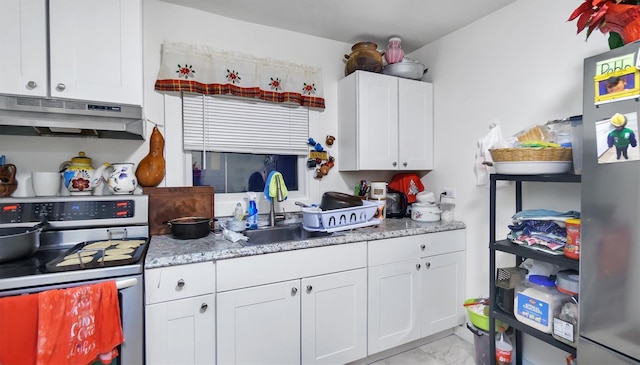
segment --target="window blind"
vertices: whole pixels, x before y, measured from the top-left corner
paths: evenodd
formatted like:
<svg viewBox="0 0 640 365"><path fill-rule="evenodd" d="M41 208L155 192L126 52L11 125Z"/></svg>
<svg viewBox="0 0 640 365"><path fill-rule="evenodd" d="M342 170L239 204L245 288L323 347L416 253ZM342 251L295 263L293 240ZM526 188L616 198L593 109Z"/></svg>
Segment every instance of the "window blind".
<svg viewBox="0 0 640 365"><path fill-rule="evenodd" d="M250 102L230 98L190 93L182 93L183 122L183 141L185 150L263 154L304 155L308 154L308 129L309 109L305 107L286 107L279 104L273 104L260 101Z"/></svg>

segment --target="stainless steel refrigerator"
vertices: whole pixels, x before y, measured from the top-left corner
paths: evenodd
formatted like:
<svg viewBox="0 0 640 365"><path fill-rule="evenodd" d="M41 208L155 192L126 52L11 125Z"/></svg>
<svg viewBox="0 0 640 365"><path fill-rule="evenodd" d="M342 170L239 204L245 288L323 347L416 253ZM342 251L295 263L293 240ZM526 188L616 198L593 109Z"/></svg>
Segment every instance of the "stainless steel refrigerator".
<svg viewBox="0 0 640 365"><path fill-rule="evenodd" d="M640 43L636 42L584 60L583 151L582 159L580 284L579 303L580 310L577 355L579 365L629 364L640 365L640 144L638 133L638 115L640 111L640 90L639 55Z"/></svg>

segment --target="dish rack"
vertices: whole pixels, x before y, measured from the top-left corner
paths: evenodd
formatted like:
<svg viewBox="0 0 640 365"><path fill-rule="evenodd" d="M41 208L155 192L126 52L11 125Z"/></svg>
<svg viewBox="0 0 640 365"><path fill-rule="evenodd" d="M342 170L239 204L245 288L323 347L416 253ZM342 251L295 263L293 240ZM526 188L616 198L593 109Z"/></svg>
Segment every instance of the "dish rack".
<svg viewBox="0 0 640 365"><path fill-rule="evenodd" d="M362 201L363 205L354 207L337 209L324 211L317 207L302 208L303 220L303 228L308 231L320 231L333 232L358 228L380 224L382 221L375 216L378 211L378 205L376 202Z"/></svg>

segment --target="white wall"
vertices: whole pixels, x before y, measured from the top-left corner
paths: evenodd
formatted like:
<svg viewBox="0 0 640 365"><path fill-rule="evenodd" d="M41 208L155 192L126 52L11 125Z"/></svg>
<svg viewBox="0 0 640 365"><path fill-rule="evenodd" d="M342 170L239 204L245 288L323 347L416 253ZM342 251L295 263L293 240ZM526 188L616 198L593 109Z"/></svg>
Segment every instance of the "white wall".
<svg viewBox="0 0 640 365"><path fill-rule="evenodd" d="M149 119L164 125L163 132L167 141L165 153L168 173L163 184L170 186L188 185L188 178L182 174L190 158L182 152L180 104L177 97L165 96L153 90L160 62L160 47L164 40L209 45L224 50L248 53L258 58L268 57L322 68L324 93L326 108L323 112L311 111L310 116L310 136L319 141L324 141L326 135L330 134L339 138L337 131L337 81L344 77L344 54L350 52L350 44L315 37L239 21L155 0L144 0L145 110ZM321 180L313 179L313 170L308 170L307 178L311 183L310 202L319 202L322 191L333 190L350 192L360 178L388 178L388 173L366 174L350 173L340 174L335 167ZM235 204L224 207L216 201L216 215L230 215ZM326 149L339 161L338 143ZM281 203L288 211L300 209L293 205L294 199ZM259 211L266 212L269 208L263 198L259 197Z"/></svg>
<svg viewBox="0 0 640 365"><path fill-rule="evenodd" d="M439 192L443 188L454 188L457 196L455 212L456 218L467 224L467 297L488 296L489 260L489 193L487 187L476 186L476 177L473 171L477 141L488 132L490 123L498 123L505 137L539 123L582 113L583 59L608 50L605 36L595 31L586 43L584 34L576 35L576 22L567 22L568 17L580 1L539 0L535 1L520 0L496 12L409 55L430 67L424 79L434 83L435 169L423 178L426 188ZM563 211L572 209L579 210L580 189L578 184L546 184L524 183L524 205L526 209L545 208ZM515 206L513 183L502 183L498 185L497 216L497 237L504 238ZM533 362L537 364L564 363L563 353L548 346L544 346L550 358ZM514 266L513 256L504 254L498 257L498 267ZM532 360L543 354L530 351L534 346L525 347L525 357ZM527 342L538 340L527 336Z"/></svg>

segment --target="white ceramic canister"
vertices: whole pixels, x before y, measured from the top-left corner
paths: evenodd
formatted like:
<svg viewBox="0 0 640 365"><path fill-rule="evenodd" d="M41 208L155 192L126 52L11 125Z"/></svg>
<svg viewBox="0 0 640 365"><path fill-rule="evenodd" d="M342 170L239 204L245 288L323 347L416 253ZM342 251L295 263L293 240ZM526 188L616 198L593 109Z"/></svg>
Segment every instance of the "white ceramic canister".
<svg viewBox="0 0 640 365"><path fill-rule="evenodd" d="M413 203L411 207L411 219L416 221L427 222L435 222L440 221L442 212L437 205L417 203Z"/></svg>
<svg viewBox="0 0 640 365"><path fill-rule="evenodd" d="M375 181L371 183L370 193L369 191L369 193L371 200L386 199L387 189L387 182L382 181L382 182L379 181L375 182Z"/></svg>

